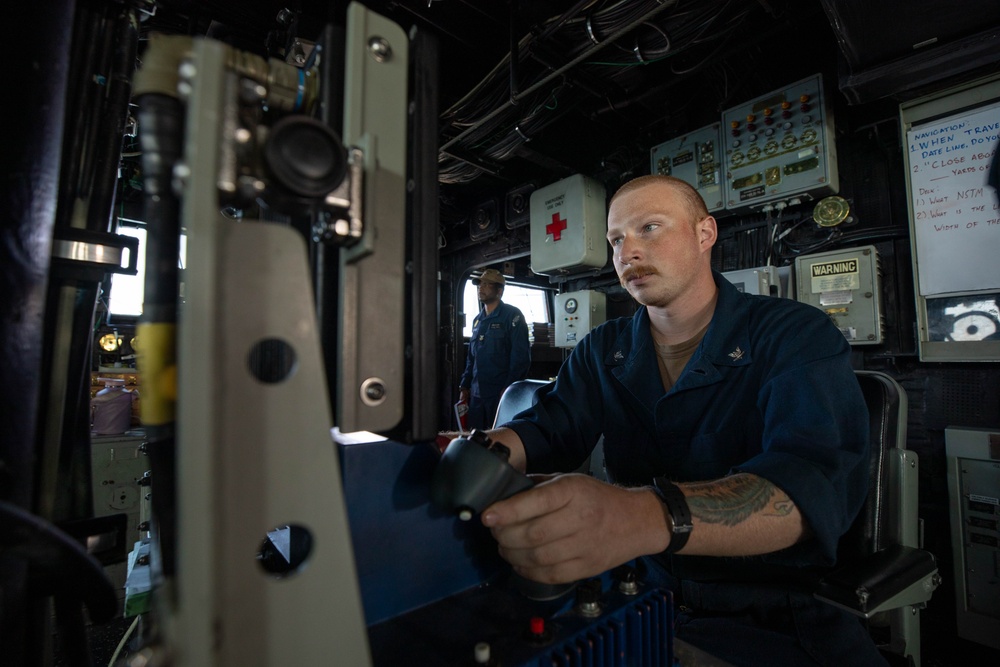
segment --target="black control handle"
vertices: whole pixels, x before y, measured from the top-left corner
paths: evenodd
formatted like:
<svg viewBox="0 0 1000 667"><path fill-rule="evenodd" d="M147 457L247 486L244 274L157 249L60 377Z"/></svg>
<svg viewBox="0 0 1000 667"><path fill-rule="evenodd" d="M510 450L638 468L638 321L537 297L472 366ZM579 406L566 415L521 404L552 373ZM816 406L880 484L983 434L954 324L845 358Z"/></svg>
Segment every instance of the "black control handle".
<svg viewBox="0 0 1000 667"><path fill-rule="evenodd" d="M463 520L469 520L491 504L534 486L532 480L509 465L509 449L501 443L491 441L484 431L475 430L467 437L454 438L447 446L435 471L431 489L431 501L441 510L456 514Z"/></svg>
<svg viewBox="0 0 1000 667"><path fill-rule="evenodd" d="M508 464L510 450L501 443L492 441L483 431L473 430L469 437L460 437L452 440L443 453L433 477L431 491L431 499L435 506L446 512L457 514L460 519L467 521L493 503L535 486L532 480ZM530 580L514 574L514 587L529 599L541 601L556 599L574 588L575 583L561 584L546 584Z"/></svg>

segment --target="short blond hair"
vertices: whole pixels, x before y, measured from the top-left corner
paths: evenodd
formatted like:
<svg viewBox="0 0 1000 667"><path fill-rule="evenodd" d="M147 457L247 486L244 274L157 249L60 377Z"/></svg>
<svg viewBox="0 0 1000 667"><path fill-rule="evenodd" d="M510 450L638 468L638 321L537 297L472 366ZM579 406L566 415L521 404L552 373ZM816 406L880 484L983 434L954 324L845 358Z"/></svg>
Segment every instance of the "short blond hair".
<svg viewBox="0 0 1000 667"><path fill-rule="evenodd" d="M681 196L692 218L692 224L704 218L709 215L706 204L698 191L687 182L673 176L654 174L641 176L626 182L615 192L609 203L609 207L621 195L629 193L649 185L661 184L670 186Z"/></svg>

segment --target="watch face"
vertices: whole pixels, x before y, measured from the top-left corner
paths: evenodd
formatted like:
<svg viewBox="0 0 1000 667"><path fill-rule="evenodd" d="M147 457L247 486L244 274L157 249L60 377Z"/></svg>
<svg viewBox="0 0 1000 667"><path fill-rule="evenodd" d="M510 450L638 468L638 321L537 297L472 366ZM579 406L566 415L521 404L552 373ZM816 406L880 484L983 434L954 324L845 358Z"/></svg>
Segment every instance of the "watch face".
<svg viewBox="0 0 1000 667"><path fill-rule="evenodd" d="M565 303L565 310L570 314L574 313L577 309L578 305L578 301L574 298L569 298Z"/></svg>

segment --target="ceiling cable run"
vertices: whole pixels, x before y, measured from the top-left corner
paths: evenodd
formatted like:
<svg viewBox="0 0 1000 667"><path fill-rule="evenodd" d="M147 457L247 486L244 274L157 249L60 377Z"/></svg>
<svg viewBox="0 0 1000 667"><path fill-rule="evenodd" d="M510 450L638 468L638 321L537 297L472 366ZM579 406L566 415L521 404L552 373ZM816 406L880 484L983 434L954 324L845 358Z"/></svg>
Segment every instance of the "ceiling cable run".
<svg viewBox="0 0 1000 667"><path fill-rule="evenodd" d="M516 39L516 21L512 13L510 24L511 51L468 93L442 114L442 142L439 158L439 176L442 183L469 182L485 173L470 157L476 155L495 163L517 154L517 148L537 134L538 130L578 106L586 93L605 104L614 97L628 99L638 87L629 69L648 66L707 42L719 42L718 48L755 7L730 0L716 0L691 6L672 0L638 2L619 0L615 2L578 2L566 13L548 20L541 30Z"/></svg>
<svg viewBox="0 0 1000 667"><path fill-rule="evenodd" d="M667 4L657 5L638 19L617 30L603 43L594 45L584 51L556 70L544 76L540 80L529 86L517 97L521 99L535 92L599 51L603 49L606 45L623 36L646 21L650 20L662 12L676 4L676 0ZM485 116L479 120L480 125L486 123L509 109L510 101L507 102L495 108ZM443 145L441 149L445 150L466 137L475 128L469 128ZM521 46L525 43L522 39Z"/></svg>

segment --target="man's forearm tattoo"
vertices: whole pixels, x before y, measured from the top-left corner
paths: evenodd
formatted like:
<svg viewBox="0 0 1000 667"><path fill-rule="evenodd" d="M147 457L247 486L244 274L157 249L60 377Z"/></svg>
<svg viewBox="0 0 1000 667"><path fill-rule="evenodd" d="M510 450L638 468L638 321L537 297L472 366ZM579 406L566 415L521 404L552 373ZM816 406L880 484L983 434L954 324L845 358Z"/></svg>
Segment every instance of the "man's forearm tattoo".
<svg viewBox="0 0 1000 667"><path fill-rule="evenodd" d="M733 526L743 522L756 512L761 512L770 516L787 516L792 510L794 506L790 499L770 482L756 475L732 475L720 481L701 484L687 485L687 500L693 517L707 523Z"/></svg>

